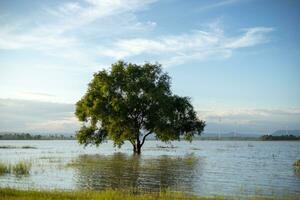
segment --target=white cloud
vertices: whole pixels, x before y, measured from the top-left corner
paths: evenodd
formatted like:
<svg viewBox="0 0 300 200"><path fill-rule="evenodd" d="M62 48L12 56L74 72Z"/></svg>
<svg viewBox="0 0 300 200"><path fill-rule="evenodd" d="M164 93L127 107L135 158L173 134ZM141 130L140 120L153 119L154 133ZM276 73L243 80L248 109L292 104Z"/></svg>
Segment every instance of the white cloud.
<svg viewBox="0 0 300 200"><path fill-rule="evenodd" d="M269 41L269 40L266 36L266 34L274 30L273 28L265 27L256 27L252 28L243 30L245 31L245 34L241 36L234 38L229 38L225 45L224 46L225 48L234 49L245 47L253 46L259 44L265 43Z"/></svg>
<svg viewBox="0 0 300 200"><path fill-rule="evenodd" d="M74 114L75 108L74 104L55 103L27 100L5 99L0 99L0 131L13 131L43 133L73 133L79 128L80 124L77 120ZM300 108L272 109L228 108L219 109L199 110L198 114L200 118L206 121L207 125L204 131L217 133L220 129L222 133L236 131L240 133L268 133L281 129L300 129Z"/></svg>
<svg viewBox="0 0 300 200"><path fill-rule="evenodd" d="M197 9L198 11L202 11L209 10L215 8L221 7L233 4L240 2L242 0L219 0L210 4L201 6L198 8Z"/></svg>
<svg viewBox="0 0 300 200"><path fill-rule="evenodd" d="M218 132L220 128L225 132L236 131L237 127L239 132L254 133L269 133L281 129L299 129L300 120L300 108L273 109L244 109L232 108L230 109L215 109L198 111L198 116L206 121L208 125L206 128L206 132Z"/></svg>
<svg viewBox="0 0 300 200"><path fill-rule="evenodd" d="M5 99L0 99L0 131L32 132L39 133L74 133L79 127L79 123L75 117L74 113L75 107L73 104L55 103L27 100Z"/></svg>
<svg viewBox="0 0 300 200"><path fill-rule="evenodd" d="M161 58L158 60L166 60L162 63L169 64L182 63L191 60L200 60L212 57L217 58L226 58L230 57L234 50L241 48L250 47L270 41L269 40L266 34L274 30L273 28L263 27L255 27L243 30L244 31L241 35L235 36L226 36L221 28L214 25L208 30L200 30L194 31L188 34L172 35L157 37L153 39L147 38L141 38L117 40L112 46L104 47L98 52L102 55L112 57L116 59L121 59L136 56L143 54L150 54L154 59Z"/></svg>
<svg viewBox="0 0 300 200"><path fill-rule="evenodd" d="M55 95L47 93L41 92L36 92L26 91L22 91L21 93L35 96L48 97L55 97Z"/></svg>
<svg viewBox="0 0 300 200"><path fill-rule="evenodd" d="M66 117L61 119L55 120L56 119L50 120L45 120L38 122L25 122L24 127L27 131L39 132L46 133L52 132L55 133L59 132L62 133L74 133L79 126L79 123L77 119L73 116L69 117Z"/></svg>
<svg viewBox="0 0 300 200"><path fill-rule="evenodd" d="M64 54L66 50L68 51L75 48L80 52L82 45L86 44L78 32L84 32L87 28L86 26L96 22L99 24L98 30L104 30L100 27L108 21L110 25L117 26L117 25L121 26L118 31L122 34L122 29L146 29L156 26L155 22L148 21L144 23L137 20L134 14L135 11L143 9L148 5L154 2L154 0L148 0L144 1L132 0L123 1L119 0L87 0L79 2L69 2L61 5L55 8L45 8L45 10L48 15L49 21L43 21L39 23L38 19L36 24L18 23L12 23L3 24L0 30L0 49L25 49L42 50L48 53L51 49L53 54L55 51L60 50L59 54ZM121 24L116 21L109 21L112 20L119 19L118 17L122 18ZM74 30L78 31L77 33L71 32ZM126 27L122 27L123 24Z"/></svg>
<svg viewBox="0 0 300 200"><path fill-rule="evenodd" d="M87 24L93 23L94 21L99 20L106 18L124 14L125 13L134 16L133 13L138 10L144 9L148 5L156 1L157 0L147 0L143 1L135 0L85 0L82 4L76 3L67 3L63 4L57 8L53 9L46 9L51 14L53 14L61 18L59 24L56 25L59 26L58 31L63 32L83 26Z"/></svg>
<svg viewBox="0 0 300 200"><path fill-rule="evenodd" d="M146 61L159 61L165 66L184 63L193 60L201 60L211 58L229 58L236 49L253 46L267 42L269 40L267 34L274 29L266 27L254 27L244 30L240 35L234 36L227 36L222 28L215 23L209 24L207 29L199 30L195 30L185 34L150 37L142 37L150 34L141 34L157 26L156 22L150 21L140 22L136 16L136 12L146 8L157 0L147 0L143 1L135 0L85 0L83 1L65 3L53 8L44 8L46 14L50 20L28 25L27 23L10 23L4 24L0 30L0 49L18 49L35 50L48 55L75 62L78 64L93 65L97 62L99 55L103 56L103 60L120 59L128 58L143 55L147 56L151 55L152 60ZM230 4L236 1L228 0L230 1L216 2L217 6Z"/></svg>

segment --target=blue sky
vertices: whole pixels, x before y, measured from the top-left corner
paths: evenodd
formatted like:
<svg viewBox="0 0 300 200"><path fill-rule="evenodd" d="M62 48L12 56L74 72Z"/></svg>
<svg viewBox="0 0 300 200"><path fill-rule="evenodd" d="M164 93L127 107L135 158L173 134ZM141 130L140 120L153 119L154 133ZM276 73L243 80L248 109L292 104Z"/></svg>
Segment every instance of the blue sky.
<svg viewBox="0 0 300 200"><path fill-rule="evenodd" d="M130 62L142 63L146 61L161 63L172 78L172 90L177 94L191 97L201 119L207 120L206 132L215 132L221 128L222 132L237 131L245 133L264 133L280 129L300 129L300 28L298 24L299 16L300 1L216 0L191 1L164 0L160 1L152 0L139 1L135 0L122 1L114 0L93 0L71 1L46 0L42 1L2 0L0 6L0 131L63 132L74 132L79 126L73 114L73 105L83 95L94 72L107 68L114 62L120 59ZM35 117L33 113L40 113Z"/></svg>

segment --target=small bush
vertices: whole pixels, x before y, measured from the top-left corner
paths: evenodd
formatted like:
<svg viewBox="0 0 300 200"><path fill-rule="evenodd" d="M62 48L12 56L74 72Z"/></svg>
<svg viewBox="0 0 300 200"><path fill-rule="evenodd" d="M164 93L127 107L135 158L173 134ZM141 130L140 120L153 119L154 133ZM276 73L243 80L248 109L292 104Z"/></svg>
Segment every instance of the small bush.
<svg viewBox="0 0 300 200"><path fill-rule="evenodd" d="M30 162L24 161L20 161L19 163L15 164L12 168L12 172L16 175L28 175L30 171L32 164Z"/></svg>

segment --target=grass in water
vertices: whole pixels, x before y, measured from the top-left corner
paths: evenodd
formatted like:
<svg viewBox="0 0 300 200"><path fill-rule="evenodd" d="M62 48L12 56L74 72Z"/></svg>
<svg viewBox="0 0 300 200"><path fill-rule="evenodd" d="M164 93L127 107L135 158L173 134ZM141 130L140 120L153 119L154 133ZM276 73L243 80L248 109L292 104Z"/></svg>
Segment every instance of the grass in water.
<svg viewBox="0 0 300 200"><path fill-rule="evenodd" d="M25 175L29 175L31 168L32 165L31 162L27 161L21 161L13 165L0 162L0 175L2 175L12 173L18 176Z"/></svg>
<svg viewBox="0 0 300 200"><path fill-rule="evenodd" d="M0 175L3 175L10 172L10 165L0 162Z"/></svg>
<svg viewBox="0 0 300 200"><path fill-rule="evenodd" d="M16 164L13 166L12 167L12 172L16 175L28 175L30 171L32 164L30 162L24 161L20 161L20 162Z"/></svg>

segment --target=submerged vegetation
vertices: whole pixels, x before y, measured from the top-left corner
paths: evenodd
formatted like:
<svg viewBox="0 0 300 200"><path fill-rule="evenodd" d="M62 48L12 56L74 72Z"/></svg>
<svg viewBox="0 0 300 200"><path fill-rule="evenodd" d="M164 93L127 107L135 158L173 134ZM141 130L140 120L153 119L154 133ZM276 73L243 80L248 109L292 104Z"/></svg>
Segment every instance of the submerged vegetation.
<svg viewBox="0 0 300 200"><path fill-rule="evenodd" d="M19 161L19 162L13 165L12 164L8 164L1 162L0 163L0 175L2 175L12 173L16 175L17 176L25 175L29 175L32 166L31 162L27 161Z"/></svg>
<svg viewBox="0 0 300 200"><path fill-rule="evenodd" d="M166 189L178 191L187 191L182 188L191 188L193 180L198 166L201 162L198 158L192 155L188 155L184 157L160 156L153 158L144 158L134 155L129 155L118 153L111 156L97 155L82 155L68 163L67 167L71 168L76 171L77 175L81 180L77 182L84 188L87 188L95 190L100 190L108 188L120 189L124 189L124 187L128 187L143 191L156 192Z"/></svg>

